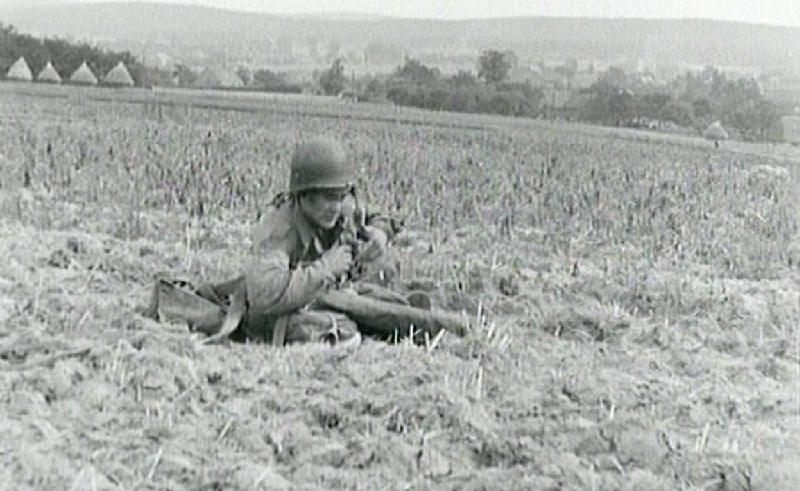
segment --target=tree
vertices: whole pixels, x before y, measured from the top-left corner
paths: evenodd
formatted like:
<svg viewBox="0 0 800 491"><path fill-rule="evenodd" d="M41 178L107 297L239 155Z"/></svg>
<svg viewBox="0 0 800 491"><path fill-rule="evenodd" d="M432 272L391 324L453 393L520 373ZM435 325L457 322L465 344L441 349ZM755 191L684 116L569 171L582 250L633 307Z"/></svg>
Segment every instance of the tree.
<svg viewBox="0 0 800 491"><path fill-rule="evenodd" d="M610 83L608 78L602 76L590 87L589 92L591 96L586 106L581 109L583 118L592 121L615 125L619 126L626 120L632 116L635 108L635 101L634 94L629 90L620 86Z"/></svg>
<svg viewBox="0 0 800 491"><path fill-rule="evenodd" d="M694 113L694 117L700 120L705 121L711 117L713 111L711 103L707 98L699 98L692 101L692 105Z"/></svg>
<svg viewBox="0 0 800 491"><path fill-rule="evenodd" d="M759 138L763 140L767 137L769 132L776 129L779 126L780 118L777 107L773 102L761 97L754 103L752 111L752 120L753 126Z"/></svg>
<svg viewBox="0 0 800 491"><path fill-rule="evenodd" d="M507 54L497 50L484 50L480 56L478 62L478 77L482 79L487 83L498 83L503 81L507 78L512 66L512 60L509 60Z"/></svg>
<svg viewBox="0 0 800 491"><path fill-rule="evenodd" d="M380 100L385 99L386 93L385 95L386 90L384 85L380 79L372 78L366 85L363 91L363 96L365 100L370 101L376 101Z"/></svg>
<svg viewBox="0 0 800 491"><path fill-rule="evenodd" d="M515 52L511 49L503 51L503 55L505 59L509 64L511 70L512 69L517 68L519 64L519 60Z"/></svg>
<svg viewBox="0 0 800 491"><path fill-rule="evenodd" d="M244 82L245 86L250 85L253 80L253 75L252 71L248 68L244 66L238 67L236 72L239 78Z"/></svg>
<svg viewBox="0 0 800 491"><path fill-rule="evenodd" d="M452 111L467 112L474 112L477 110L480 99L480 94L474 87L465 87L457 88L451 92L448 102L448 109Z"/></svg>
<svg viewBox="0 0 800 491"><path fill-rule="evenodd" d="M695 124L693 117L693 107L686 100L672 100L666 103L659 113L659 119L666 121L670 121L681 126L690 127Z"/></svg>
<svg viewBox="0 0 800 491"><path fill-rule="evenodd" d="M727 105L723 108L722 117L723 123L727 124L739 130L747 137L753 139L764 139L769 131L775 127L779 121L779 116L775 104L761 96L752 95L742 98L734 104Z"/></svg>
<svg viewBox="0 0 800 491"><path fill-rule="evenodd" d="M725 74L710 65L698 74L687 73L685 77L681 78L682 85L678 87L678 98L689 106L694 117L694 125L702 127L712 120L719 120L727 127L734 128L747 138L762 139L768 137L778 124L779 118L777 109L773 103L765 98L756 80L751 78L728 79Z"/></svg>
<svg viewBox="0 0 800 491"><path fill-rule="evenodd" d="M393 75L394 78L401 79L417 84L425 85L432 84L438 80L440 76L440 71L436 68L431 68L423 64L417 59L410 57L406 57L404 65L398 68Z"/></svg>
<svg viewBox="0 0 800 491"><path fill-rule="evenodd" d="M345 73L345 69L341 58L337 58L328 70L323 71L320 76L319 83L325 94L330 95L338 95L344 89L346 80Z"/></svg>
<svg viewBox="0 0 800 491"><path fill-rule="evenodd" d="M449 79L450 84L457 88L464 87L474 87L477 83L477 79L471 71L461 70L454 75Z"/></svg>
<svg viewBox="0 0 800 491"><path fill-rule="evenodd" d="M178 64L174 67L173 74L173 79L177 85L183 87L192 85L196 79L197 75L186 65L182 64Z"/></svg>
<svg viewBox="0 0 800 491"><path fill-rule="evenodd" d="M271 90L279 90L288 85L285 76L281 73L273 72L267 69L258 69L252 75L252 84L260 88Z"/></svg>
<svg viewBox="0 0 800 491"><path fill-rule="evenodd" d="M636 116L652 119L658 119L666 105L670 103L673 97L665 93L647 93L638 98L635 102L636 111L635 112Z"/></svg>

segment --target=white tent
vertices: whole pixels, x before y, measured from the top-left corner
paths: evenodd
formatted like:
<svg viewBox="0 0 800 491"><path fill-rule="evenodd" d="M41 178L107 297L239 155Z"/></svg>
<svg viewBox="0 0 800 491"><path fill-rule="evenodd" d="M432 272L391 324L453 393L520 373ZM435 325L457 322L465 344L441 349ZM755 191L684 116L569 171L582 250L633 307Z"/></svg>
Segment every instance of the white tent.
<svg viewBox="0 0 800 491"><path fill-rule="evenodd" d="M70 81L74 83L86 85L95 85L99 82L96 77L88 66L85 60L81 65L70 77Z"/></svg>
<svg viewBox="0 0 800 491"><path fill-rule="evenodd" d="M704 132L703 135L706 139L713 140L724 140L729 137L728 133L721 124L721 121L715 121L714 123L710 124Z"/></svg>
<svg viewBox="0 0 800 491"><path fill-rule="evenodd" d="M131 87L134 86L134 81L130 73L122 61L120 61L115 67L108 72L104 80L106 84L117 86L127 86Z"/></svg>
<svg viewBox="0 0 800 491"><path fill-rule="evenodd" d="M60 76L49 60L45 67L41 70L36 79L38 81L43 82L56 83L60 83L62 80Z"/></svg>
<svg viewBox="0 0 800 491"><path fill-rule="evenodd" d="M20 57L9 69L7 74L7 78L11 80L32 81L33 79L33 75L24 57Z"/></svg>

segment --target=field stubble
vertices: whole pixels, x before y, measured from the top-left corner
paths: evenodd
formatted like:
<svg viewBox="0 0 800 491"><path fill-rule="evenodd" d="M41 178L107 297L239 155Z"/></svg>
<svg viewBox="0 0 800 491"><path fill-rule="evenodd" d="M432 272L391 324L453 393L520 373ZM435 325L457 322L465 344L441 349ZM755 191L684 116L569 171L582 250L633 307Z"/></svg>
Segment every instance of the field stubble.
<svg viewBox="0 0 800 491"><path fill-rule="evenodd" d="M0 98L0 181L4 268L0 276L0 373L5 441L0 454L9 488L236 489L270 488L617 489L792 489L800 479L800 389L797 189L792 162L756 152L716 151L701 143L624 137L620 134L487 118L485 127L438 123L375 121L364 115L262 114L197 109L181 124L153 117L143 106L116 102L56 101L9 95ZM178 326L159 325L132 314L157 275L216 281L237 273L248 252L248 229L275 193L285 188L291 149L303 136L322 133L341 138L361 167L362 201L406 221L397 245L403 259L401 278L428 287L441 306L465 310L475 322L473 335L425 347L370 342L353 351L306 345L279 350L257 345L208 345Z"/></svg>

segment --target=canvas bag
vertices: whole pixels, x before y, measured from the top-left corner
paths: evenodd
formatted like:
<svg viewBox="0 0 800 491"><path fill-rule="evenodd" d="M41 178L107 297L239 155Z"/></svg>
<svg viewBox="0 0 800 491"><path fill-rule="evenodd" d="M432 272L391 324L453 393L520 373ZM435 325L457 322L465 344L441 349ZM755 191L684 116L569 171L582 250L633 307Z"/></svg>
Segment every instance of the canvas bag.
<svg viewBox="0 0 800 491"><path fill-rule="evenodd" d="M161 321L185 323L191 331L203 333L210 336L209 341L226 338L236 333L242 323L247 309L246 300L246 288L243 276L216 286L206 285L196 288L188 281L160 279L155 282L149 306L142 312L145 316Z"/></svg>

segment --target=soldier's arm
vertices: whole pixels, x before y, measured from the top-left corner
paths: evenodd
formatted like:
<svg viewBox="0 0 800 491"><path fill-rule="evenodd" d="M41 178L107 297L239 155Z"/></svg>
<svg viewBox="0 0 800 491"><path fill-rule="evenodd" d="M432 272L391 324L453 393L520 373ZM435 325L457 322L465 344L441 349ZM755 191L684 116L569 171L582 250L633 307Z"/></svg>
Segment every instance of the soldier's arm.
<svg viewBox="0 0 800 491"><path fill-rule="evenodd" d="M322 262L316 261L305 267L299 267L293 270L289 270L288 257L281 254L274 254L269 257L254 261L246 275L249 306L267 315L283 315L300 309L318 299L325 291L329 283L330 274Z"/></svg>
<svg viewBox="0 0 800 491"><path fill-rule="evenodd" d="M290 269L289 245L283 238L267 237L255 246L255 257L245 274L250 307L267 315L283 315L297 310L315 301L323 294L333 278L324 261L320 260L305 266Z"/></svg>

